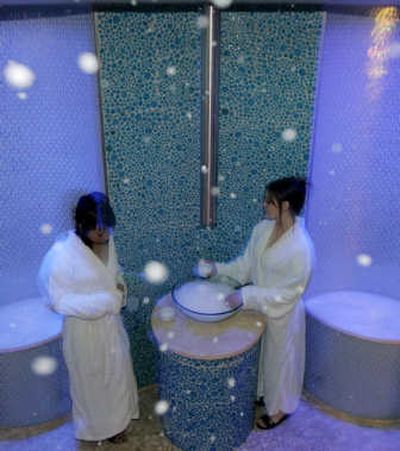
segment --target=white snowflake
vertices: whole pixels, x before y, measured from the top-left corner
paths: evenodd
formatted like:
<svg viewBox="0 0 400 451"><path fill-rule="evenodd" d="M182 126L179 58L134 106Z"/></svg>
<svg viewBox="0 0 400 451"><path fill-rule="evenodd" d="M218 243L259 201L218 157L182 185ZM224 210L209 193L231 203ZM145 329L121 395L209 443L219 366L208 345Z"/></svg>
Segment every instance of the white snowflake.
<svg viewBox="0 0 400 451"><path fill-rule="evenodd" d="M169 331L167 334L167 338L169 339L173 339L175 336L175 332L173 331Z"/></svg>
<svg viewBox="0 0 400 451"><path fill-rule="evenodd" d="M28 97L27 93L23 92L19 92L18 91L17 96L20 100L26 100Z"/></svg>
<svg viewBox="0 0 400 451"><path fill-rule="evenodd" d="M213 186L211 189L211 195L214 196L219 196L220 194L220 188L217 186Z"/></svg>
<svg viewBox="0 0 400 451"><path fill-rule="evenodd" d="M160 284L166 281L168 277L168 270L165 264L155 261L150 261L145 265L144 272L145 279L149 282L155 284Z"/></svg>
<svg viewBox="0 0 400 451"><path fill-rule="evenodd" d="M196 20L196 22L197 28L202 29L207 28L209 24L209 20L207 16L205 15L200 15Z"/></svg>
<svg viewBox="0 0 400 451"><path fill-rule="evenodd" d="M208 172L208 167L206 165L202 165L201 168L202 175L203 174L207 174Z"/></svg>
<svg viewBox="0 0 400 451"><path fill-rule="evenodd" d="M36 374L41 376L53 374L56 371L58 364L56 359L52 357L46 356L39 356L34 359L31 364L32 371Z"/></svg>
<svg viewBox="0 0 400 451"><path fill-rule="evenodd" d="M40 232L45 235L50 235L53 229L53 228L51 224L45 223L40 226Z"/></svg>
<svg viewBox="0 0 400 451"><path fill-rule="evenodd" d="M168 343L164 343L160 345L159 349L161 352L165 352L167 351L169 346L168 347Z"/></svg>
<svg viewBox="0 0 400 451"><path fill-rule="evenodd" d="M366 254L361 254L357 255L357 261L360 266L368 267L371 266L372 262L372 258L370 255Z"/></svg>
<svg viewBox="0 0 400 451"><path fill-rule="evenodd" d="M169 66L166 70L167 75L170 76L175 76L177 72L176 66Z"/></svg>
<svg viewBox="0 0 400 451"><path fill-rule="evenodd" d="M154 410L157 415L164 415L169 409L169 402L165 400L161 400L157 402L154 407Z"/></svg>
<svg viewBox="0 0 400 451"><path fill-rule="evenodd" d="M333 153L341 153L343 150L343 145L340 143L334 143L333 145L332 143L331 149Z"/></svg>
<svg viewBox="0 0 400 451"><path fill-rule="evenodd" d="M236 382L235 378L231 377L229 379L228 377L227 383L229 388L234 388L236 384Z"/></svg>
<svg viewBox="0 0 400 451"><path fill-rule="evenodd" d="M282 139L287 142L293 142L297 137L297 132L295 129L291 128L286 128L288 129L283 130L282 135Z"/></svg>
<svg viewBox="0 0 400 451"><path fill-rule="evenodd" d="M97 72L99 68L99 63L97 58L95 54L91 52L84 52L79 54L78 61L78 65L80 69L84 72L88 74L93 74Z"/></svg>
<svg viewBox="0 0 400 451"><path fill-rule="evenodd" d="M175 309L172 307L164 307L159 310L159 315L162 321L170 321L174 319L175 317Z"/></svg>
<svg viewBox="0 0 400 451"><path fill-rule="evenodd" d="M232 199L236 199L237 198L237 194L233 192L230 193L230 198Z"/></svg>
<svg viewBox="0 0 400 451"><path fill-rule="evenodd" d="M29 67L25 65L9 59L3 71L3 74L7 83L13 87L17 89L25 89L30 88L33 84L36 78L35 74Z"/></svg>

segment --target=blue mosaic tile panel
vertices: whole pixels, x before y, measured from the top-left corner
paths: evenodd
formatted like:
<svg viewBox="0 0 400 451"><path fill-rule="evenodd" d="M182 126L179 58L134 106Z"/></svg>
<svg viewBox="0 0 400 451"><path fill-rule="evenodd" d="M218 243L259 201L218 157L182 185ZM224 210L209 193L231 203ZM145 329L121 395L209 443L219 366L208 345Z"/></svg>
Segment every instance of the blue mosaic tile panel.
<svg viewBox="0 0 400 451"><path fill-rule="evenodd" d="M91 15L78 10L74 13L65 9L47 11L41 8L25 9L0 9L0 65L1 69L0 84L1 115L0 120L0 184L2 193L0 207L1 211L0 264L0 305L31 298L39 295L36 280L41 260L59 233L72 227L72 209L81 194L89 191L104 190L104 180L97 75L85 73L80 69L78 61L81 53L95 52ZM27 82L19 87L7 82L4 70L11 62L21 65L33 76L22 78Z"/></svg>
<svg viewBox="0 0 400 451"><path fill-rule="evenodd" d="M400 113L400 59L396 50L400 37L400 27L397 8L376 8L367 15L339 14L328 13L321 55L321 64L315 122L316 132L313 148L311 176L314 188L309 198L308 227L316 249L318 261L308 292L312 295L339 290L352 290L380 294L400 301L399 287L400 261L400 240L393 238L393 230L398 228L400 215L399 189L400 163L399 143L400 127L399 117Z"/></svg>
<svg viewBox="0 0 400 451"><path fill-rule="evenodd" d="M190 359L168 351L161 353L159 364L159 399L169 403L169 409L163 417L163 427L168 438L183 450L210 450L227 451L243 443L253 428L255 409L254 402L256 397L258 373L259 343L246 352L230 359L216 360L198 360Z"/></svg>
<svg viewBox="0 0 400 451"><path fill-rule="evenodd" d="M201 40L197 22L200 12L137 12L129 11L96 13L96 25L101 66L100 79L109 189L119 222L116 232L116 241L130 291L129 303L125 313L125 323L131 338L135 367L140 387L154 382L154 348L149 340L150 316L155 301L175 285L191 278L191 269L200 256L226 261L241 250L255 223L262 217L261 200L265 184L274 178L289 174L306 174L310 140L318 43L322 17L321 13L247 12L222 12L221 17L221 53L219 174L223 179L219 183L218 225L213 231L200 228L200 162ZM169 277L165 283L157 285L146 283L140 276L148 260L160 261L168 267ZM282 139L282 134L286 129L295 130L296 139L291 142Z"/></svg>

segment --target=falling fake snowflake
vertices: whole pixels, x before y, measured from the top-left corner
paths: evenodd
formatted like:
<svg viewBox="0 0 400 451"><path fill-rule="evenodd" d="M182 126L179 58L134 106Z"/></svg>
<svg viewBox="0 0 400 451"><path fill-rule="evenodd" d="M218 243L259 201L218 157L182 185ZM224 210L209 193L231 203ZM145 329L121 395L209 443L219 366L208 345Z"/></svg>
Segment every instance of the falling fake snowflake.
<svg viewBox="0 0 400 451"><path fill-rule="evenodd" d="M228 378L227 383L229 388L234 388L236 384L236 380L232 377L230 378Z"/></svg>
<svg viewBox="0 0 400 451"><path fill-rule="evenodd" d="M343 145L340 143L334 143L331 147L332 152L335 153L341 153L343 150Z"/></svg>
<svg viewBox="0 0 400 451"><path fill-rule="evenodd" d="M196 24L198 29L202 29L207 28L209 24L209 20L207 16L205 15L200 15L196 20Z"/></svg>
<svg viewBox="0 0 400 451"><path fill-rule="evenodd" d="M144 272L145 279L149 282L155 284L160 284L166 281L168 277L168 271L167 267L163 264L157 261L150 261L145 265Z"/></svg>
<svg viewBox="0 0 400 451"><path fill-rule="evenodd" d="M282 135L282 139L286 142L293 142L297 137L297 132L295 129L291 128L286 128L288 129L283 130Z"/></svg>
<svg viewBox="0 0 400 451"><path fill-rule="evenodd" d="M207 174L208 172L208 167L206 165L202 165L201 168L202 175L203 174Z"/></svg>
<svg viewBox="0 0 400 451"><path fill-rule="evenodd" d="M372 262L372 258L370 255L366 254L361 254L357 255L357 261L360 266L368 267L371 266Z"/></svg>
<svg viewBox="0 0 400 451"><path fill-rule="evenodd" d="M144 305L146 305L150 303L150 298L148 297L144 297L142 302L143 302Z"/></svg>
<svg viewBox="0 0 400 451"><path fill-rule="evenodd" d="M99 63L97 58L95 54L91 52L84 52L79 54L78 61L78 65L82 72L84 72L88 74L94 74L98 71L99 67Z"/></svg>
<svg viewBox="0 0 400 451"><path fill-rule="evenodd" d="M232 199L236 199L237 198L237 194L233 192L230 193L230 198Z"/></svg>
<svg viewBox="0 0 400 451"><path fill-rule="evenodd" d="M26 89L31 87L35 81L36 77L33 71L27 66L12 60L9 60L6 65L3 71L3 74L7 83L14 88L19 89Z"/></svg>
<svg viewBox="0 0 400 451"><path fill-rule="evenodd" d="M169 348L168 343L165 343L161 344L159 348L160 352L166 352L168 349Z"/></svg>
<svg viewBox="0 0 400 451"><path fill-rule="evenodd" d="M220 195L220 188L217 186L213 186L211 189L211 195L216 197Z"/></svg>
<svg viewBox="0 0 400 451"><path fill-rule="evenodd" d="M174 319L175 317L175 309L172 307L164 307L160 309L159 314L160 318L164 321L170 321Z"/></svg>
<svg viewBox="0 0 400 451"><path fill-rule="evenodd" d="M27 93L23 92L19 92L18 94L17 92L17 97L21 100L26 100L28 97Z"/></svg>
<svg viewBox="0 0 400 451"><path fill-rule="evenodd" d="M157 402L154 407L154 412L158 415L164 415L169 409L169 402L165 400L161 400Z"/></svg>
<svg viewBox="0 0 400 451"><path fill-rule="evenodd" d="M177 72L176 66L169 66L166 70L167 75L170 76L175 76Z"/></svg>
<svg viewBox="0 0 400 451"><path fill-rule="evenodd" d="M169 331L167 334L167 338L169 339L173 339L175 336L175 332L173 331Z"/></svg>
<svg viewBox="0 0 400 451"><path fill-rule="evenodd" d="M256 324L256 326L261 328L263 325L263 323L259 321L257 321Z"/></svg>
<svg viewBox="0 0 400 451"><path fill-rule="evenodd" d="M53 374L57 368L58 364L56 360L52 357L46 356L39 356L41 357L37 357L32 361L31 366L32 370L35 374L43 376Z"/></svg>
<svg viewBox="0 0 400 451"><path fill-rule="evenodd" d="M40 226L40 232L45 235L50 235L53 229L53 228L51 224L45 223Z"/></svg>

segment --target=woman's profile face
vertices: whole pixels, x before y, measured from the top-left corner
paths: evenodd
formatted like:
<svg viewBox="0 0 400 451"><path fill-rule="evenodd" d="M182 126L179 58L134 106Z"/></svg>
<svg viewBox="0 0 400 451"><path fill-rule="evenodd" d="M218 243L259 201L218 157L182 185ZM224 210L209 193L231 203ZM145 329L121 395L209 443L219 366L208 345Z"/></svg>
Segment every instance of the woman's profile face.
<svg viewBox="0 0 400 451"><path fill-rule="evenodd" d="M97 244L106 244L109 242L110 236L112 232L112 228L105 226L99 226L99 225L94 229L89 230L86 234L86 236L92 243Z"/></svg>
<svg viewBox="0 0 400 451"><path fill-rule="evenodd" d="M278 202L271 193L267 192L265 196L263 205L265 213L266 218L272 220L277 220L279 217L279 206Z"/></svg>

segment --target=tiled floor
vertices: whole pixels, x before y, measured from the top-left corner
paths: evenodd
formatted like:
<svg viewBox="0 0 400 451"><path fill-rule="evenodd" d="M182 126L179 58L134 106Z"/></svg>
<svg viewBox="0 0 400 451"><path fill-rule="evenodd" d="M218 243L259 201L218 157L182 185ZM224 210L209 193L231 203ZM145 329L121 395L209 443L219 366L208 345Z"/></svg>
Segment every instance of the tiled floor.
<svg viewBox="0 0 400 451"><path fill-rule="evenodd" d="M253 431L245 443L241 446L240 451L352 451L400 451L400 426L393 427L384 429L358 426L335 418L323 412L307 401L303 400L297 412L279 427L271 431L259 432ZM153 406L157 399L156 387L152 386L140 391L141 419L131 423L128 442L120 445L89 443L78 442L74 439L71 419L67 418L46 425L14 429L0 430L0 450L9 451L67 451L96 449L100 451L118 450L123 451L171 451L178 450L163 436L160 423L153 413Z"/></svg>

